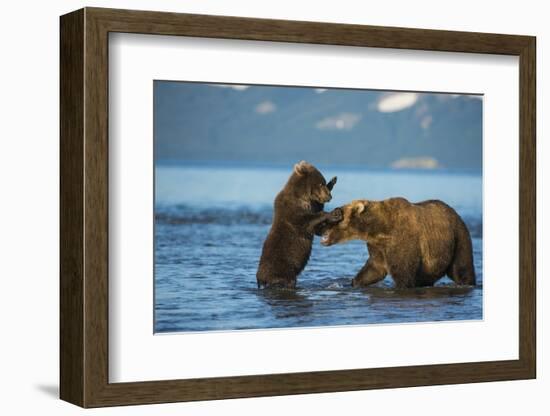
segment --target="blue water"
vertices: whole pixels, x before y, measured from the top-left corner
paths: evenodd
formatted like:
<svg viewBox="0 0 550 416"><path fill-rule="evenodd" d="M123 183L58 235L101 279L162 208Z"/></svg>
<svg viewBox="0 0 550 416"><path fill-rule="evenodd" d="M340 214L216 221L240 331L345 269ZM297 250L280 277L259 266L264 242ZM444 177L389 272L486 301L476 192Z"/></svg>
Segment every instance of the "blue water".
<svg viewBox="0 0 550 416"><path fill-rule="evenodd" d="M372 287L357 290L350 286L350 280L368 259L365 243L357 241L325 248L315 238L311 259L299 278L296 290L257 290L255 275L263 241L271 224L273 198L286 182L291 168L272 168L231 166L158 164L155 170L155 332L175 332L350 325L482 319L482 178L477 173L372 171L364 169L336 168L320 168L327 179L337 174L338 182L333 191L333 199L324 209L329 210L358 198L383 199L393 196L402 196L413 202L428 199L441 199L455 208L469 227L473 240L477 285L472 288L457 287L446 277L430 288L396 290L390 277Z"/></svg>

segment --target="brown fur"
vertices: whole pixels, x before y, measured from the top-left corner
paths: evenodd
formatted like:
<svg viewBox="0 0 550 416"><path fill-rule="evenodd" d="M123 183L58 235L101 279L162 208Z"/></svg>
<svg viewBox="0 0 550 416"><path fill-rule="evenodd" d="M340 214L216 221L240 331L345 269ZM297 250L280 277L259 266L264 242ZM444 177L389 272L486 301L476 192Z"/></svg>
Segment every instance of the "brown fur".
<svg viewBox="0 0 550 416"><path fill-rule="evenodd" d="M304 161L295 165L294 170L284 187L275 198L273 223L264 243L257 273L257 279L258 287L272 287L295 288L297 277L305 267L310 257L314 233L320 235L320 230L329 219L336 216L323 212L324 204L330 201L332 188L336 182L336 176L327 184L324 177L314 166Z"/></svg>
<svg viewBox="0 0 550 416"><path fill-rule="evenodd" d="M474 269L471 237L463 221L455 210L441 201L431 200L418 203L411 203L403 198L393 198L381 201L358 200L333 211L335 217L342 216L344 220L327 226L321 243L327 246L357 239L366 241L369 254L369 259L352 281L352 286L367 286L383 279L387 274L391 275L397 287L431 286L444 275L448 275L457 285L475 285L475 273Z"/></svg>

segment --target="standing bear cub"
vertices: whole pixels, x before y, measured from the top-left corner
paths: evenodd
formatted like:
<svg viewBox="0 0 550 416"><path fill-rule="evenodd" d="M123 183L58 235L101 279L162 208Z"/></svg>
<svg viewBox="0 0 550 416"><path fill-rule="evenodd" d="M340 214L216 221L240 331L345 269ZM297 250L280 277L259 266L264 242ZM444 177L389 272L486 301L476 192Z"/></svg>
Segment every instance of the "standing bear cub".
<svg viewBox="0 0 550 416"><path fill-rule="evenodd" d="M302 161L294 166L294 170L284 187L275 198L273 222L268 235L264 243L257 273L257 279L258 287L295 288L297 276L301 273L310 257L314 234L320 235L321 230L331 218L335 221L341 220L336 213L332 215L323 211L324 205L332 199L331 191L338 178L334 177L328 184L320 172L312 164Z"/></svg>
<svg viewBox="0 0 550 416"><path fill-rule="evenodd" d="M449 276L457 285L475 285L475 273L473 263L472 243L468 229L456 211L441 201L431 200L412 204L404 198L392 198L381 201L357 200L333 211L334 219L344 217L340 222L326 225L321 243L326 246L355 239L366 240L369 256L368 260L352 281L352 286L366 286L382 280L387 274L391 275L397 288L408 288L422 286L430 286L445 275Z"/></svg>

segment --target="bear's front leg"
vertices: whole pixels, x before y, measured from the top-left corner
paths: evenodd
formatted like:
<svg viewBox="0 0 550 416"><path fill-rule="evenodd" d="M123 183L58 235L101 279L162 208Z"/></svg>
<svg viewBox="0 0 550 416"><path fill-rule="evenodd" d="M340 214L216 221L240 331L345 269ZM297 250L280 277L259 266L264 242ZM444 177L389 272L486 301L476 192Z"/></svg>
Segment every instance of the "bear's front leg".
<svg viewBox="0 0 550 416"><path fill-rule="evenodd" d="M340 208L336 208L336 209L330 212L321 212L315 215L315 217L311 219L307 228L309 232L319 236L322 234L326 226L340 222L343 218L343 213Z"/></svg>
<svg viewBox="0 0 550 416"><path fill-rule="evenodd" d="M370 257L367 262L363 267L357 274L353 279L351 283L353 287L365 287L371 285L380 281L384 279L387 274L386 268L372 257Z"/></svg>

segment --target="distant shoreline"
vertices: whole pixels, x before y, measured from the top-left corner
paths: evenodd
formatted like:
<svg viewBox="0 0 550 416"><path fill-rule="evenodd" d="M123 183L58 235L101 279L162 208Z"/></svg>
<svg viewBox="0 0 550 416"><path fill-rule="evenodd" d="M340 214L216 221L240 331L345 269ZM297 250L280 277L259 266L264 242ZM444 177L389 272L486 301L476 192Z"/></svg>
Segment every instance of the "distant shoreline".
<svg viewBox="0 0 550 416"><path fill-rule="evenodd" d="M163 159L158 159L154 161L156 167L174 167L217 168L235 169L242 168L265 169L270 170L291 169L294 163L255 162L249 161L229 161L207 160ZM456 174L476 176L482 176L482 170L478 169L458 168L449 168L439 167L431 169L417 168L370 167L364 165L350 164L329 164L317 163L309 161L322 170L329 170L358 171L387 172L409 174L424 174L428 175L437 174Z"/></svg>

